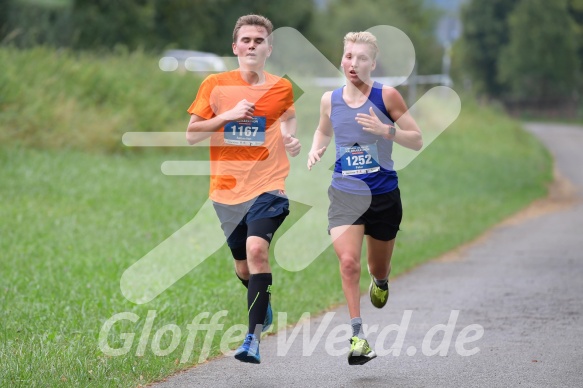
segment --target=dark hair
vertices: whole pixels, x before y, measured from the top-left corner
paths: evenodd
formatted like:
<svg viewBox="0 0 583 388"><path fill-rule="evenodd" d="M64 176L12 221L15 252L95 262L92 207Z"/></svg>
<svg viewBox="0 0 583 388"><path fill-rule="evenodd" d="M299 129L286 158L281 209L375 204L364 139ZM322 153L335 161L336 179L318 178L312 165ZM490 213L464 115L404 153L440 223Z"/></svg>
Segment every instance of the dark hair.
<svg viewBox="0 0 583 388"><path fill-rule="evenodd" d="M236 42L238 33L241 27L247 25L251 25L263 27L265 28L268 34L268 41L271 45L272 39L271 35L273 31L273 25L271 21L265 17L260 15L252 14L242 16L237 20L233 32L233 42Z"/></svg>

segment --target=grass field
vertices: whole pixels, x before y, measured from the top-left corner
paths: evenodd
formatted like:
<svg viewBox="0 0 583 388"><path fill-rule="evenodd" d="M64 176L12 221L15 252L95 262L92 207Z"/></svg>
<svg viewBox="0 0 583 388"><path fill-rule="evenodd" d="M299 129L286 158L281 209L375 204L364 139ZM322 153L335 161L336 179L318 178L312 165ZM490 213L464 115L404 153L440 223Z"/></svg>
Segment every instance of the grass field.
<svg viewBox="0 0 583 388"><path fill-rule="evenodd" d="M85 100L86 94L78 93L74 104L85 104L89 116L62 108L63 115L49 116L54 106L34 102L49 115L48 125L55 125L55 132L65 135L86 116L93 131L104 130L112 135L106 146L73 141L61 144L47 135L47 147L23 134L18 127L21 122L33 133L42 119L29 117L35 112L23 102L41 95L27 89L28 99L10 89L17 72L0 79L0 87L13 92L0 101L0 221L0 386L103 386L130 387L154 381L198 362L204 338L196 336L188 362L180 363L187 340L187 326L199 313L229 312L221 321L227 327L246 322L245 290L233 274L229 251L224 247L158 297L145 305L136 305L125 299L120 290L120 278L125 269L194 217L206 199L208 183L205 177L165 176L159 170L164 160L189 160L191 149L104 153L119 146L123 125L113 131L111 117L105 115L100 126L93 122L100 111L113 115L115 108L104 101L95 108ZM393 277L474 237L545 193L552 171L549 154L515 122L506 118L501 112L465 100L460 118L399 175L405 213L393 264ZM288 323L298 319L304 312L317 313L343 301L336 256L328 249L304 271L290 272L273 263L275 286L273 294L274 309L288 314ZM106 356L98 345L99 332L115 313L137 313L137 320L118 322L108 334L109 345L120 348L129 341L128 353L118 356ZM138 100L148 108L157 104L164 117L173 117L171 105L178 105L180 130L184 128L183 102L169 101L169 91L157 102ZM124 121L143 114L138 105L128 106L120 85L117 103ZM100 73L97 62L88 79L106 79L112 86L124 81L125 73L117 79L113 68ZM292 213L279 232L279 237L307 210L300 204L292 203ZM157 340L153 333L166 326L182 332L174 338L169 331ZM175 350L161 357L157 351L172 346L173 338L179 342ZM210 358L220 354L218 335L210 348ZM140 345L142 330L151 323L151 334ZM163 91L164 83L151 74L151 84ZM147 321L148 311L156 312L155 320ZM362 287L367 286L367 274L363 272ZM305 158L309 145L305 143L301 158ZM179 89L170 79L167 87ZM66 101L67 93L48 95L59 96Z"/></svg>

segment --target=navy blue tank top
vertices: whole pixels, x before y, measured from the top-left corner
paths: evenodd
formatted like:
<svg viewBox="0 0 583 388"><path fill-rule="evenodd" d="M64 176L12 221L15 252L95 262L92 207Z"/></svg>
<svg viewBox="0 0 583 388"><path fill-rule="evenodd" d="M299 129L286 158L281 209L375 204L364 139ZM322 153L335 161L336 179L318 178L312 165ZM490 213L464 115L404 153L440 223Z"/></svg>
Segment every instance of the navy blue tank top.
<svg viewBox="0 0 583 388"><path fill-rule="evenodd" d="M383 123L388 124L394 123L386 109L382 97L382 84L374 82L367 100L362 106L355 108L348 106L342 96L344 86L332 91L330 117L334 132L336 148L336 160L332 180L332 186L339 190L354 194L366 195L370 194L374 195L386 193L395 189L398 185L397 173L393 170L394 163L391 158L393 142L382 137L365 132L355 119L358 112L369 114L370 106Z"/></svg>

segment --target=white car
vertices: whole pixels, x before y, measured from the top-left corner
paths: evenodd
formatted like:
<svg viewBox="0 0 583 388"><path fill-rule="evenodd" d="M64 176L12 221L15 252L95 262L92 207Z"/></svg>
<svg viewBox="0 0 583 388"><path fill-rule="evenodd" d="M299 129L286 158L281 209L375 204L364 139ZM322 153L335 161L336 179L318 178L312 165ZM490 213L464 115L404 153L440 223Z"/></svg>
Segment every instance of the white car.
<svg viewBox="0 0 583 388"><path fill-rule="evenodd" d="M168 71L185 70L195 72L209 73L226 71L227 67L221 57L213 53L187 50L169 50L164 53L159 62L159 66L162 71Z"/></svg>

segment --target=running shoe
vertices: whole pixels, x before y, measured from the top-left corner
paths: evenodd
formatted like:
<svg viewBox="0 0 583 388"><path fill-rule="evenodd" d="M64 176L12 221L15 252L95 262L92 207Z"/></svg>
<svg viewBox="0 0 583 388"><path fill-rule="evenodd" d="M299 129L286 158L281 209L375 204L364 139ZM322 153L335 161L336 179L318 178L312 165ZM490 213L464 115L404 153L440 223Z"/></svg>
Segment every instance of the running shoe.
<svg viewBox="0 0 583 388"><path fill-rule="evenodd" d="M370 347L366 339L361 339L355 336L350 339L351 346L348 356L348 361L349 365L362 365L373 359L377 356L375 352Z"/></svg>
<svg viewBox="0 0 583 388"><path fill-rule="evenodd" d="M266 312L266 316L263 325L262 332L266 332L270 327L272 325L273 319L273 314L270 301L269 303L268 301L267 311Z"/></svg>
<svg viewBox="0 0 583 388"><path fill-rule="evenodd" d="M255 335L248 333L243 343L237 350L234 357L242 362L258 364L260 363L259 342Z"/></svg>
<svg viewBox="0 0 583 388"><path fill-rule="evenodd" d="M369 292L370 298L372 305L380 309L386 305L389 295L389 287L388 282L382 287L377 286L371 274L371 283L369 288Z"/></svg>

